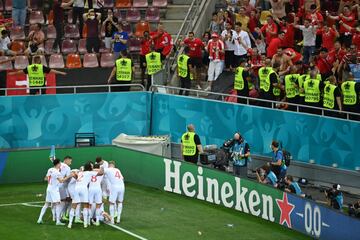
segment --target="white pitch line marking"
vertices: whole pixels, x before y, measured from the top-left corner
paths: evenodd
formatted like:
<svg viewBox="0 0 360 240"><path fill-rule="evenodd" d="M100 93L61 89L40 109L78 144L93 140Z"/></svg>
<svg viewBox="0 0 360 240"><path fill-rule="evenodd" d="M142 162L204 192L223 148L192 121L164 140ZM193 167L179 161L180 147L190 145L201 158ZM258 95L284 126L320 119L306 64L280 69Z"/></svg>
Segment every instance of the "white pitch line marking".
<svg viewBox="0 0 360 240"><path fill-rule="evenodd" d="M114 228L119 230L138 239L143 240L149 240L145 238L138 235L127 230L116 225L115 225L108 223L104 223L107 225Z"/></svg>
<svg viewBox="0 0 360 240"><path fill-rule="evenodd" d="M20 205L31 207L33 207L42 208L43 206L36 205L28 203L24 203Z"/></svg>
<svg viewBox="0 0 360 240"><path fill-rule="evenodd" d="M44 203L44 201L39 201L35 202L26 202L18 203L14 203L0 204L0 207L9 206L23 205L26 204L33 204Z"/></svg>

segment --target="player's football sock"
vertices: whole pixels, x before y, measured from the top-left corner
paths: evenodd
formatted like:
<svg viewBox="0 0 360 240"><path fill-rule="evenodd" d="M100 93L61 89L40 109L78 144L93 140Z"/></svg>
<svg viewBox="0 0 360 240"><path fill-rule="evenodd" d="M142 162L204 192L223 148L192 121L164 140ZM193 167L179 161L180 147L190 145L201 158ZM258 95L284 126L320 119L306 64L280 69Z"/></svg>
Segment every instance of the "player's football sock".
<svg viewBox="0 0 360 240"><path fill-rule="evenodd" d="M79 203L76 208L75 214L76 218L76 219L80 219L80 213L81 207Z"/></svg>
<svg viewBox="0 0 360 240"><path fill-rule="evenodd" d="M84 223L84 224L85 229L88 225L88 221L89 213L88 208L83 208L83 215L84 221L83 219Z"/></svg>
<svg viewBox="0 0 360 240"><path fill-rule="evenodd" d="M70 229L75 215L75 209L71 208L69 215L69 223Z"/></svg>
<svg viewBox="0 0 360 240"><path fill-rule="evenodd" d="M113 224L114 223L115 211L115 204L110 204L109 208L111 219L111 223Z"/></svg>
<svg viewBox="0 0 360 240"><path fill-rule="evenodd" d="M53 221L57 220L56 219L56 205L54 204L51 205L52 217Z"/></svg>
<svg viewBox="0 0 360 240"><path fill-rule="evenodd" d="M59 204L61 208L60 216L62 217L64 215L65 209L65 201L61 201L61 203Z"/></svg>
<svg viewBox="0 0 360 240"><path fill-rule="evenodd" d="M39 217L37 222L39 223L43 223L42 222L43 217L46 212L47 208L49 207L49 203L45 203L41 210Z"/></svg>
<svg viewBox="0 0 360 240"><path fill-rule="evenodd" d="M60 205L62 204L57 204L55 205L56 211L56 222L57 224L60 223L62 208L63 210L63 206Z"/></svg>
<svg viewBox="0 0 360 240"><path fill-rule="evenodd" d="M117 208L117 223L120 223L121 214L122 212L123 204L122 203L118 203Z"/></svg>
<svg viewBox="0 0 360 240"><path fill-rule="evenodd" d="M96 224L98 227L100 220L101 214L101 210L102 209L98 208L96 210Z"/></svg>

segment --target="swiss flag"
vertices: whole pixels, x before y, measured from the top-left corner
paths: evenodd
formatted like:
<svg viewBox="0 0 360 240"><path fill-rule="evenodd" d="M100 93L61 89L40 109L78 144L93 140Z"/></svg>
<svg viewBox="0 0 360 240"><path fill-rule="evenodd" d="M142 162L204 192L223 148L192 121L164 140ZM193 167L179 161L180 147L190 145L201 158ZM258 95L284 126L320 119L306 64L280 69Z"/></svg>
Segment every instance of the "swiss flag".
<svg viewBox="0 0 360 240"><path fill-rule="evenodd" d="M6 76L7 82L7 88L19 88L19 89L13 90L9 90L7 91L7 95L28 95L29 93L28 89L22 89L20 88L24 88L28 87L28 80L26 75L24 74L10 75L8 73L12 71L7 71L7 77ZM48 73L50 74L46 74L46 86L48 87L52 86L56 87L56 75L53 73ZM51 88L46 90L46 94L56 94L56 88Z"/></svg>

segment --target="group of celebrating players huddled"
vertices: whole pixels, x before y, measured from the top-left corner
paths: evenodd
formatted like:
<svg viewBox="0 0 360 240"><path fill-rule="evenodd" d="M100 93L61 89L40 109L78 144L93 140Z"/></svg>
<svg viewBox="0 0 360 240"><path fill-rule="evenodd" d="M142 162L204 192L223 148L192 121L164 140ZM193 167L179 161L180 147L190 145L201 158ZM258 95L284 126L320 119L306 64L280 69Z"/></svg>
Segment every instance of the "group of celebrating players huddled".
<svg viewBox="0 0 360 240"><path fill-rule="evenodd" d="M116 166L114 161L108 162L97 156L95 164L91 160L78 169L71 169L72 157L66 156L63 162L56 158L52 160L53 166L47 172L45 179L48 183L45 203L41 210L37 223L42 224L44 215L48 207L51 207L53 218L57 225L66 225L63 221L68 221L67 228L72 228L72 223L83 223L85 229L92 224L96 226L100 226L100 221L108 222L114 224L116 219L116 223L120 223L125 189L123 176L120 170ZM104 209L104 204L108 200L109 204L109 210L110 216Z"/></svg>

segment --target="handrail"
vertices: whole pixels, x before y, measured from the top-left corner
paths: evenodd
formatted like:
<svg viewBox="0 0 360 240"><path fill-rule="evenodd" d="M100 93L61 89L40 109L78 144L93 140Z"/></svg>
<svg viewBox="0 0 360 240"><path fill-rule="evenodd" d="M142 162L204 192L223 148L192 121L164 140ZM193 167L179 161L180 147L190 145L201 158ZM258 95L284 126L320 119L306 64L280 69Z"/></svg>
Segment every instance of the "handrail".
<svg viewBox="0 0 360 240"><path fill-rule="evenodd" d="M173 58L168 57L164 65L168 79L170 79L171 66L173 65L176 60L176 58L180 51L172 52L174 51L172 51L175 45L179 41L180 35L184 35L184 31L187 35L188 32L194 28L194 24L195 16L199 16L199 14L200 8L199 8L201 0L193 0L182 23L180 28L174 40L174 44L171 49L171 54ZM194 7L196 8L196 11L193 11Z"/></svg>
<svg viewBox="0 0 360 240"><path fill-rule="evenodd" d="M156 92L158 88L163 88L171 90L181 90L190 92L195 93L195 96L199 98L201 97L200 94L207 95L212 95L221 96L222 101L224 101L226 96L227 97L234 97L246 100L246 105L250 105L250 101L255 101L259 102L270 103L272 109L283 110L276 107L277 105L286 103L287 105L296 107L296 112L308 114L312 114L311 113L300 111L301 108L311 109L319 111L321 111L321 116L331 117L334 118L338 119L342 119L342 118L331 116L325 115L325 112L331 112L336 113L340 115L342 115L346 114L346 119L351 121L350 116L351 115L360 117L360 113L356 113L344 111L335 110L322 108L299 104L296 104L287 102L275 101L258 98L249 97L233 95L224 93L212 92L203 90L189 89L178 87L158 85L153 85L150 87L150 91L155 92ZM218 101L220 100L212 99L211 100ZM264 107L262 106L257 106L260 107Z"/></svg>
<svg viewBox="0 0 360 240"><path fill-rule="evenodd" d="M107 92L111 92L111 88L114 87L137 87L141 91L145 91L145 87L141 84L103 84L101 85L83 85L63 86L56 86L36 87L29 87L9 88L0 88L0 91L5 91L5 95L8 96L8 91L15 90L23 90L34 89L38 90L43 89L73 89L73 93L77 93L77 89L88 88L92 88L105 87L107 88ZM40 90L40 94L41 96L41 92Z"/></svg>

